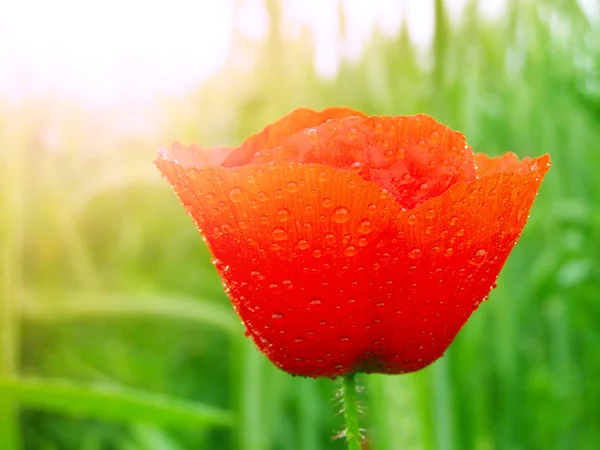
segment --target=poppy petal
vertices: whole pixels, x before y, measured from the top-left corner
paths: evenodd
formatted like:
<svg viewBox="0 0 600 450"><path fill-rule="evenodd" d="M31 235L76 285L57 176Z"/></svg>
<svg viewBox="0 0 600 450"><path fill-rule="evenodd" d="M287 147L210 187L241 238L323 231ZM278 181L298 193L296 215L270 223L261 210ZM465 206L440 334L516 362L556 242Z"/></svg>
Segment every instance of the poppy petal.
<svg viewBox="0 0 600 450"><path fill-rule="evenodd" d="M354 173L317 164L309 165L277 164L269 166L252 165L234 168L213 167L203 168L185 167L160 158L156 163L174 188L206 240L231 301L257 345L276 365L293 374L312 376L336 376L356 370L370 343L367 337L372 325L368 291L373 288L370 280L370 261L380 243L390 239L394 233L393 221L400 210L393 198L374 183L366 182Z"/></svg>
<svg viewBox="0 0 600 450"><path fill-rule="evenodd" d="M411 116L379 117L349 117L329 120L322 124L297 133L275 147L267 146L256 152L251 161L258 164L264 164L272 162L319 163L356 172L367 181L373 181L390 192L403 207L411 210L428 199L439 195L458 182L467 182L475 179L476 173L472 150L466 143L463 135L443 125L426 115Z"/></svg>
<svg viewBox="0 0 600 450"><path fill-rule="evenodd" d="M373 320L380 322L373 336L373 354L363 369L367 371L398 373L414 371L426 366L441 356L472 313L490 292L507 257L520 236L543 177L551 165L549 155L521 162L522 172L497 172L468 183L460 183L452 187L441 196L431 199L414 210L401 213L397 218L397 243L379 247L376 259L377 270L371 274L374 284L380 287L374 300L379 306Z"/></svg>
<svg viewBox="0 0 600 450"><path fill-rule="evenodd" d="M519 172L524 173L531 170L531 165L533 162L530 158L526 157L521 161L516 154L511 152L508 152L500 156L492 157L482 153L479 153L474 155L478 176L483 176L501 172Z"/></svg>
<svg viewBox="0 0 600 450"><path fill-rule="evenodd" d="M199 167L220 165L231 152L232 149L225 147L219 147L208 149L203 148L196 144L186 146L176 141L169 149L163 147L159 149L159 153L163 159L174 161L183 166L194 166Z"/></svg>
<svg viewBox="0 0 600 450"><path fill-rule="evenodd" d="M335 108L328 108L319 112L305 108L299 108L284 116L276 122L266 127L260 132L248 138L236 149L230 154L223 164L226 167L234 167L248 164L253 160L255 153L263 149L268 149L276 147L280 145L291 136L305 129L317 126L331 119L349 117L353 116L364 117L363 113L354 110L350 108L340 107Z"/></svg>

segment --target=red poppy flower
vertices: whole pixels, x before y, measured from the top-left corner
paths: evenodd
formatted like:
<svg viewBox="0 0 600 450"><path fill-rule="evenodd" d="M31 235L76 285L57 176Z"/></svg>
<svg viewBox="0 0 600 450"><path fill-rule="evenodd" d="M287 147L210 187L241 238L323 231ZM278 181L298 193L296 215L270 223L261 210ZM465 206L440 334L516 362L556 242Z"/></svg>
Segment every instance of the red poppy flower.
<svg viewBox="0 0 600 450"><path fill-rule="evenodd" d="M356 372L406 373L420 369L440 358L471 314L488 295L506 259L520 235L541 182L550 165L549 155L520 161L513 153L495 159L473 153L462 135L423 115L404 117L370 117L343 107L316 112L300 108L246 140L239 148L207 150L175 144L171 149L161 149L157 163L204 237L234 307L257 346L275 365L294 375L335 377Z"/></svg>

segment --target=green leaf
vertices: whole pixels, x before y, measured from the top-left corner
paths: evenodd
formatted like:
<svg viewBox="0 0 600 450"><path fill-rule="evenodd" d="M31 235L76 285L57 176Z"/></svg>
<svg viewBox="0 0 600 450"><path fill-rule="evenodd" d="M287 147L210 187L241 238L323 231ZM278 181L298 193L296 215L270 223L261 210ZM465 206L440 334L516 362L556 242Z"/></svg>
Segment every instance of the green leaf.
<svg viewBox="0 0 600 450"><path fill-rule="evenodd" d="M83 417L89 417L126 422L151 422L174 425L194 427L202 426L227 427L232 426L232 418L229 413L214 407L175 399L162 395L136 391L121 387L97 384L81 384L63 380L48 380L44 379L0 377L0 396L9 395L24 406Z"/></svg>

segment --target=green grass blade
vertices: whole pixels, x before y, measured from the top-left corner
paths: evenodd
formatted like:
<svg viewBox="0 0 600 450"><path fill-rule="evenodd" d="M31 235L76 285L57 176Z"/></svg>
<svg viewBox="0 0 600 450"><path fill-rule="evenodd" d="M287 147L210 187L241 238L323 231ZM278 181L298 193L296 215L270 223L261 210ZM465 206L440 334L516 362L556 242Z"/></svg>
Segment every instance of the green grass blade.
<svg viewBox="0 0 600 450"><path fill-rule="evenodd" d="M232 425L232 419L229 413L214 407L178 400L162 395L141 392L120 387L95 384L82 384L60 380L0 377L0 396L10 395L23 405L33 408L85 417L89 417L126 422L151 422L189 427L207 426L218 427L228 427Z"/></svg>
<svg viewBox="0 0 600 450"><path fill-rule="evenodd" d="M83 320L91 320L111 318L118 318L128 319L146 317L183 321L214 326L228 332L235 333L241 332L241 325L230 307L203 299L179 297L156 294L149 295L129 294L121 293L117 294L67 293L59 301L35 301L31 299L23 304L22 309L24 319L34 322L71 322Z"/></svg>

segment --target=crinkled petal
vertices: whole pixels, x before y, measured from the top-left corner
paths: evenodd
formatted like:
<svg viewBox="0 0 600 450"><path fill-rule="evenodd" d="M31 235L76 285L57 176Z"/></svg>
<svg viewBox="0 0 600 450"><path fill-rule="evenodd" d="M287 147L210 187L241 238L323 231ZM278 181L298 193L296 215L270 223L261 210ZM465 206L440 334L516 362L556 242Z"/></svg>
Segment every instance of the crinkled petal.
<svg viewBox="0 0 600 450"><path fill-rule="evenodd" d="M527 157L520 161L516 153L508 152L500 156L494 157L490 157L486 154L480 153L474 155L478 176L483 176L503 172L516 172L525 173L530 171L530 166L533 161Z"/></svg>
<svg viewBox="0 0 600 450"><path fill-rule="evenodd" d="M254 153L252 163L264 164L274 162L319 163L342 169L354 171L367 181L372 181L389 191L404 208L412 209L430 198L440 195L455 183L472 181L476 176L472 150L466 143L463 135L448 128L426 115L381 117L348 117L329 120L321 125L305 129L288 138L277 146L265 146Z"/></svg>
<svg viewBox="0 0 600 450"><path fill-rule="evenodd" d="M243 144L233 151L225 161L223 165L227 167L233 167L245 165L251 163L254 159L255 153L267 149L274 148L282 144L291 136L305 129L317 126L331 119L348 117L352 116L363 117L363 114L350 108L339 107L335 108L328 108L320 112L305 108L299 108L284 116L276 122L266 127L260 132L246 139Z"/></svg>

